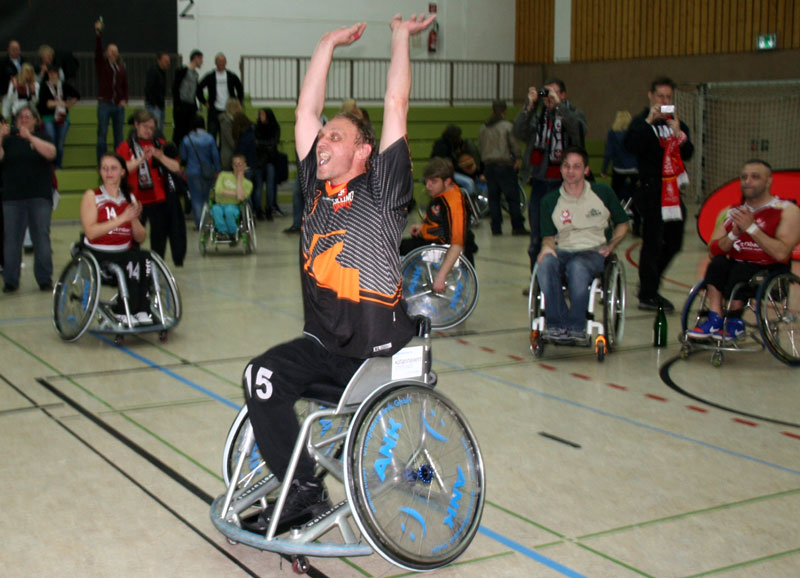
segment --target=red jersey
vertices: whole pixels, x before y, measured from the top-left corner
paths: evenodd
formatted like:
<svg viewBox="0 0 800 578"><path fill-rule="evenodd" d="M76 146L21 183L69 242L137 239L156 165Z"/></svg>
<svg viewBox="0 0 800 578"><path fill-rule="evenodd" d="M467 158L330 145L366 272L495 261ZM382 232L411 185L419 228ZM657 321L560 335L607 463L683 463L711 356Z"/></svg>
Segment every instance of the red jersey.
<svg viewBox="0 0 800 578"><path fill-rule="evenodd" d="M783 208L787 206L787 201L774 197L770 202L754 210L745 204L736 209L741 210L750 210L753 214L755 224L767 235L774 238L781 219ZM765 251L744 231L733 244L733 249L727 254L734 260L763 265L779 263ZM730 216L726 216L724 223L726 232L730 232L733 226Z"/></svg>
<svg viewBox="0 0 800 578"><path fill-rule="evenodd" d="M152 187L144 189L140 186L139 170L130 171L128 175L128 182L130 191L134 194L139 202L143 205L162 202L166 201L166 195L162 179L158 169L153 167L153 158L148 161L149 174L152 181ZM117 149L117 153L127 161L131 160L134 156L130 143L124 140ZM136 140L146 154L147 149L154 149L154 141L150 140L142 140ZM162 139L157 139L162 148L166 142Z"/></svg>
<svg viewBox="0 0 800 578"><path fill-rule="evenodd" d="M91 241L87 238L84 239L84 244L93 249L110 252L123 251L131 248L133 239L132 228L132 223L129 221L113 229L104 235ZM97 222L102 223L112 220L122 214L130 203L121 194L116 198L108 194L103 186L94 190L97 210Z"/></svg>

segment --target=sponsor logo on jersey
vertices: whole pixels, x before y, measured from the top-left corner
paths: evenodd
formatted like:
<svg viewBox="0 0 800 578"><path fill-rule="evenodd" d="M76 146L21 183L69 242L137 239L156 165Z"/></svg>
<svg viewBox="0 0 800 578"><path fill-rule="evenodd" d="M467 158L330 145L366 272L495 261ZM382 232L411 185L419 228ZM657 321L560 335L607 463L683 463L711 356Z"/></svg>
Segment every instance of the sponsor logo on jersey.
<svg viewBox="0 0 800 578"><path fill-rule="evenodd" d="M348 191L345 186L336 196L333 200L333 209L335 213L342 209L350 209L353 199L353 191Z"/></svg>
<svg viewBox="0 0 800 578"><path fill-rule="evenodd" d="M571 224L572 224L572 217L570 211L567 209L563 209L561 212L560 218L562 225Z"/></svg>

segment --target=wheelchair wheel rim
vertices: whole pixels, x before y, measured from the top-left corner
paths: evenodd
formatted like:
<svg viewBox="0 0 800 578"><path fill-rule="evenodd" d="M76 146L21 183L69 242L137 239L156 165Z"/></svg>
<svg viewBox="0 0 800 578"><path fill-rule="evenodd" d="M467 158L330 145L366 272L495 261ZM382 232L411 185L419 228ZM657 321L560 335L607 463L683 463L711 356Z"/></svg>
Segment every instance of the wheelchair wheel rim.
<svg viewBox="0 0 800 578"><path fill-rule="evenodd" d="M100 290L99 275L99 266L93 256L85 251L81 251L67 266L62 273L53 292L53 321L56 329L62 339L72 342L80 338L89 328L95 315L99 301Z"/></svg>
<svg viewBox="0 0 800 578"><path fill-rule="evenodd" d="M434 294L433 289L433 280L447 251L447 246L431 245L417 248L405 256L401 264L401 270L403 277L403 293L409 314L430 317L432 329L442 330L449 329L465 321L476 307L479 294L477 276L471 264L461 255L446 278L447 290L441 294Z"/></svg>
<svg viewBox="0 0 800 578"><path fill-rule="evenodd" d="M484 501L484 470L479 448L470 428L458 410L443 396L425 386L401 384L374 395L362 405L354 418L346 443L345 487L355 520L370 545L385 559L401 567L412 570L431 570L452 562L467 548L478 528Z"/></svg>
<svg viewBox="0 0 800 578"><path fill-rule="evenodd" d="M772 354L782 362L791 365L800 365L800 278L790 273L780 273L770 277L760 285L757 296L757 314L759 329L763 340Z"/></svg>

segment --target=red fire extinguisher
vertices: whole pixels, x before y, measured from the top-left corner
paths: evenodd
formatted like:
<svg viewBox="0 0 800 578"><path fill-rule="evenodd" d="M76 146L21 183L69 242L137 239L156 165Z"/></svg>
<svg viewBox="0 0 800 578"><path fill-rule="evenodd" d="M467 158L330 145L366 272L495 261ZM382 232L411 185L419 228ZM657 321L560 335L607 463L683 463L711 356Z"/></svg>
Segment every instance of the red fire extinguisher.
<svg viewBox="0 0 800 578"><path fill-rule="evenodd" d="M434 22L429 32L428 41L428 53L436 53L438 48L438 35L439 25L438 21L434 21ZM437 11L437 7L436 3L429 3L429 13L434 15Z"/></svg>

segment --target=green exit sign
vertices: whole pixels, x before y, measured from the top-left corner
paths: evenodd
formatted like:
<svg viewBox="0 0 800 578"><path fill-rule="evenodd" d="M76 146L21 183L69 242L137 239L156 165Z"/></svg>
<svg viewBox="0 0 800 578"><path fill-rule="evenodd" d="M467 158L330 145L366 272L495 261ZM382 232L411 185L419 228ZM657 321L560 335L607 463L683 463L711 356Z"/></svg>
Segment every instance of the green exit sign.
<svg viewBox="0 0 800 578"><path fill-rule="evenodd" d="M777 34L765 34L757 36L757 46L759 50L773 50L777 48Z"/></svg>

